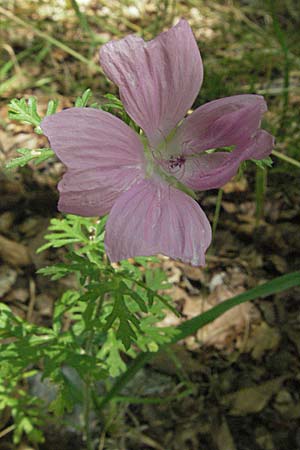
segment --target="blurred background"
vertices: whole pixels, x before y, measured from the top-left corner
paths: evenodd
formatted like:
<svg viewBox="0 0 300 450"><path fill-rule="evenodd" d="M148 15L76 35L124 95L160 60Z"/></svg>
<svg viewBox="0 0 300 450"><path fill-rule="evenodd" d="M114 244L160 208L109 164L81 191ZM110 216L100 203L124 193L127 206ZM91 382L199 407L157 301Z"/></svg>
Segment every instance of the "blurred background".
<svg viewBox="0 0 300 450"><path fill-rule="evenodd" d="M272 168L263 169L250 162L222 191L213 190L199 194L199 202L217 229L206 269L194 268L161 256L160 263L173 287L169 291L183 319L168 314L164 324L175 324L257 284L300 267L300 186L299 182L300 138L299 120L300 104L300 2L296 0L261 1L151 0L116 1L112 0L2 0L0 8L1 26L0 45L0 297L20 316L46 326L51 323L53 304L58 294L66 289L64 282L55 283L34 274L37 269L60 259L60 252L48 251L38 255L34 252L42 243L50 218L56 215L57 183L64 170L57 160L9 171L3 168L20 147L33 148L47 146L46 138L34 134L31 126L8 120L8 104L11 99L35 95L42 115L50 99L58 99L62 108L72 106L76 97L91 87L94 101L102 103L107 92L117 94L117 89L104 76L98 62L98 49L106 42L135 32L148 41L183 17L189 21L199 45L204 65L204 82L194 107L218 98L236 94L253 93L264 95L269 107L262 126L277 137ZM126 404L111 409L101 449L124 450L152 449L169 450L300 450L300 305L299 290L295 290L236 308L165 354L160 354L139 376L138 384L142 393L161 396L162 401L156 403ZM0 432L0 449L76 450L84 448L75 427L65 426L50 419L44 430L46 442L33 448L25 439L17 446L12 445L9 432ZM191 394L183 399L163 400L164 395L183 381L191 385ZM1 411L0 427L6 431L10 413ZM215 210L219 199L220 211Z"/></svg>

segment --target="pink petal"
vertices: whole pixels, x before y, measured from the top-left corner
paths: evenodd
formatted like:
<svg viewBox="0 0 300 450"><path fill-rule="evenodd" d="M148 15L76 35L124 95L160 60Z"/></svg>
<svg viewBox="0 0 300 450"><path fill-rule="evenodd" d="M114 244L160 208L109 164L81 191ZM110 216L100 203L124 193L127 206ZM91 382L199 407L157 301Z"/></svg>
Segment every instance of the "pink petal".
<svg viewBox="0 0 300 450"><path fill-rule="evenodd" d="M238 169L240 162L237 158L232 158L232 154L225 152L216 152L218 153L207 154L205 153L201 154L196 158L187 159L184 166L184 171L180 177L180 181L193 190L204 190L216 188L222 186L234 176Z"/></svg>
<svg viewBox="0 0 300 450"><path fill-rule="evenodd" d="M259 159L257 160L263 159L270 155L274 146L274 137L270 134L264 130L258 130L255 136L251 142L251 144L246 150L242 151L243 155L243 159Z"/></svg>
<svg viewBox="0 0 300 450"><path fill-rule="evenodd" d="M143 146L137 134L123 122L111 114L92 108L71 108L47 117L42 121L41 126L44 132L49 139L51 147L60 159L67 167L67 171L58 186L60 192L59 209L64 212L87 216L105 215L109 211L119 194L127 189L143 176L144 161L143 156Z"/></svg>
<svg viewBox="0 0 300 450"><path fill-rule="evenodd" d="M110 213L106 227L105 245L107 253L111 261L114 262L131 257L152 255L162 253L175 259L179 259L193 265L205 265L205 252L211 241L211 229L207 218L198 204L191 198L182 192L159 181L145 179L133 186L117 199Z"/></svg>
<svg viewBox="0 0 300 450"><path fill-rule="evenodd" d="M187 117L179 128L171 143L169 145L178 151L184 154L189 154L220 147L231 146L241 146L247 145L253 134L255 134L260 125L262 116L267 110L266 104L262 96L254 95L238 95L212 101L196 109L191 115Z"/></svg>
<svg viewBox="0 0 300 450"><path fill-rule="evenodd" d="M111 41L103 46L100 51L100 62L108 77L119 86L121 98L128 113L132 118L146 133L152 145L156 145L168 136L171 131L184 116L187 111L192 105L200 89L203 77L203 70L201 58L198 47L189 24L183 19L178 24L166 32L162 33L153 40L146 42L139 37L131 35L119 41Z"/></svg>
<svg viewBox="0 0 300 450"><path fill-rule="evenodd" d="M199 157L187 158L184 165L184 168L178 178L191 189L196 190L204 190L218 188L222 186L230 180L236 173L242 161L250 159L262 159L268 156L272 151L274 144L274 138L270 134L263 130L258 130L256 134L249 143L248 146L238 147L231 153L225 152L218 152L210 154L204 153L200 154Z"/></svg>
<svg viewBox="0 0 300 450"><path fill-rule="evenodd" d="M138 169L133 170L120 167L114 168L105 168L98 165L95 169L90 168L86 170L76 170L72 169L67 171L58 185L60 196L58 204L58 209L63 212L85 216L102 216L108 213L117 197L134 183L142 177Z"/></svg>

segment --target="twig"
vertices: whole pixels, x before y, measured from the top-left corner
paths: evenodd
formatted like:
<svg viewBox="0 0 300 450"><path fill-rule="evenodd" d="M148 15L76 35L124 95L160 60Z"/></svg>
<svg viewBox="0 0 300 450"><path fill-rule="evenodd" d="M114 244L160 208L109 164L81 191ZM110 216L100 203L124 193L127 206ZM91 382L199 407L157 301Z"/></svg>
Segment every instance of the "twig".
<svg viewBox="0 0 300 450"><path fill-rule="evenodd" d="M15 425L12 425L8 427L1 431L0 432L0 439L5 436L5 435L9 433L15 429Z"/></svg>

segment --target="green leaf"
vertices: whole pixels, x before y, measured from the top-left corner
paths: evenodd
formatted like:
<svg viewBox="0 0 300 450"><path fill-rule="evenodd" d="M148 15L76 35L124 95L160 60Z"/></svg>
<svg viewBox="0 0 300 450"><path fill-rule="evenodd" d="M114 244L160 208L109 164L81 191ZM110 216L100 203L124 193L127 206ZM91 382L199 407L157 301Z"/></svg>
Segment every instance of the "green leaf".
<svg viewBox="0 0 300 450"><path fill-rule="evenodd" d="M49 247L58 248L67 245L77 243L82 243L89 244L88 228L86 227L87 223L87 219L77 216L72 215L68 215L62 219L52 219L48 229L53 233L45 235L45 239L49 241L37 250L38 254ZM87 225L91 225L89 221Z"/></svg>
<svg viewBox="0 0 300 450"><path fill-rule="evenodd" d="M132 342L136 340L137 336L135 330L139 330L139 321L135 315L131 313L131 312L126 305L124 298L120 292L115 292L115 300L113 305L113 309L106 319L106 323L104 328L104 332L107 332L113 325L117 320L117 329L116 334L117 338L121 340L126 350L130 348Z"/></svg>
<svg viewBox="0 0 300 450"><path fill-rule="evenodd" d="M58 105L58 100L56 99L54 100L50 100L48 103L46 114L46 116L52 115L52 114L56 113Z"/></svg>
<svg viewBox="0 0 300 450"><path fill-rule="evenodd" d="M256 164L259 168L264 169L269 168L267 167L271 168L273 164L273 161L270 156L264 159L258 160L252 159L251 161Z"/></svg>
<svg viewBox="0 0 300 450"><path fill-rule="evenodd" d="M12 99L8 106L8 114L10 119L33 125L37 134L44 134L40 127L42 119L37 110L37 99L32 96L27 100L23 98L19 99ZM47 105L47 109L46 116L53 114L57 111L58 104L58 100L50 100Z"/></svg>
<svg viewBox="0 0 300 450"><path fill-rule="evenodd" d="M54 153L50 148L41 148L33 150L25 148L21 148L16 151L23 156L21 156L13 159L6 164L6 169L11 169L17 167L23 167L31 161L33 161L36 165L56 155Z"/></svg>
<svg viewBox="0 0 300 450"><path fill-rule="evenodd" d="M113 377L117 377L126 370L126 365L122 358L120 353L125 351L123 343L119 340L117 338L114 330L110 329L104 342L101 348L97 354L97 357L100 359L105 360L109 374Z"/></svg>
<svg viewBox="0 0 300 450"><path fill-rule="evenodd" d="M82 95L82 96L77 97L75 101L75 107L86 107L88 103L88 102L92 96L92 92L91 89L86 89Z"/></svg>
<svg viewBox="0 0 300 450"><path fill-rule="evenodd" d="M36 127L40 126L41 118L37 111L37 101L35 97L31 97L27 100L23 99L25 98L19 99L12 99L8 106L9 110L9 118L13 120L22 121L20 122L28 123Z"/></svg>
<svg viewBox="0 0 300 450"><path fill-rule="evenodd" d="M161 268L160 270L159 268L155 270L151 269L147 269L145 273L145 277L146 285L154 291L161 290L169 289L172 285L167 281L167 278L165 273Z"/></svg>

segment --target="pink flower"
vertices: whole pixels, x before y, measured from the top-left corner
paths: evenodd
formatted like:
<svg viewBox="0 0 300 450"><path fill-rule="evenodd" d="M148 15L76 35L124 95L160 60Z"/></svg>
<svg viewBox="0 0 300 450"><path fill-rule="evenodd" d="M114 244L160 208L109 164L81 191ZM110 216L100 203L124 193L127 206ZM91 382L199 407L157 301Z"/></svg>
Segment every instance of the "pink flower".
<svg viewBox="0 0 300 450"><path fill-rule="evenodd" d="M189 194L189 190L205 190L222 186L235 174L241 162L247 159L263 159L272 152L273 136L260 128L261 119L267 108L263 97L256 95L238 95L209 102L184 119L186 113L192 105L202 84L203 72L201 57L191 28L184 19L175 26L149 42L131 34L122 40L109 42L100 49L100 60L105 73L119 87L121 99L130 117L143 129L145 136L140 136L119 119L109 113L91 108L71 108L45 118L41 126L57 155L67 167L67 171L58 185L60 196L58 207L63 212L87 216L103 215L109 213L106 229L105 243L108 256L112 262L131 257L161 253L194 265L205 265L205 252L211 242L211 229L207 218L198 204ZM205 151L226 146L234 146L232 153L224 151L212 153Z"/></svg>

